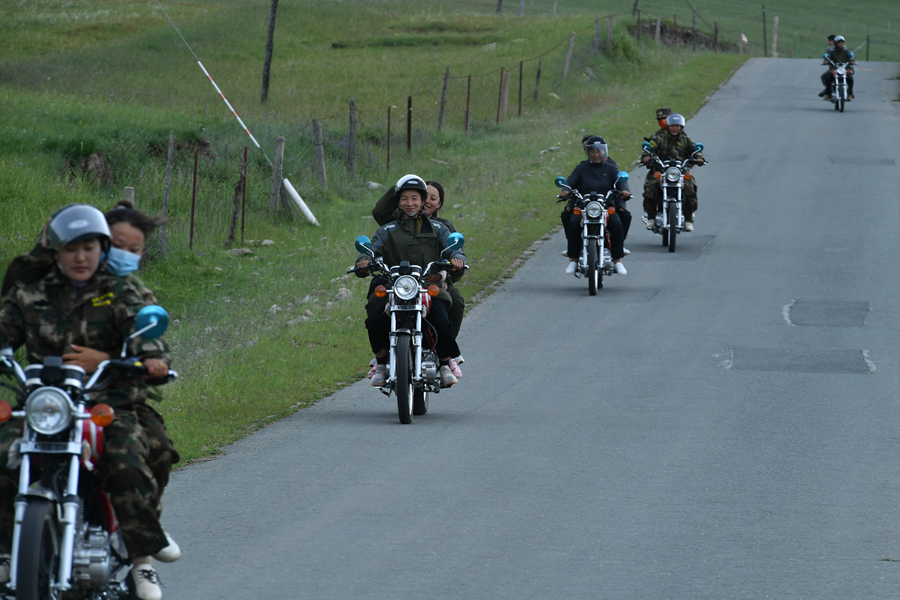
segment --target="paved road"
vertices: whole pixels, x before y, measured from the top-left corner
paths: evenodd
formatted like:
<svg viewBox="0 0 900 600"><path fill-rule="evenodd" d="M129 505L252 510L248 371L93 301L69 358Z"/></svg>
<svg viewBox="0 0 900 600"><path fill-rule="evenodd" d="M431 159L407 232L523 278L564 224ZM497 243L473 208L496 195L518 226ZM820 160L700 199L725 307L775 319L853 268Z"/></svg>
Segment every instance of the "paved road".
<svg viewBox="0 0 900 600"><path fill-rule="evenodd" d="M898 282L898 122L896 65L867 63L858 69L857 98L842 115L816 97L821 66L815 61L758 59L749 61L686 127L693 139L704 142L711 165L699 170L700 203L695 232L681 237L676 255L663 251L661 240L636 226L627 243L629 276L611 278L597 297L588 297L586 282L565 275L561 235L546 243L504 288L471 313L460 339L468 362L462 384L432 400L431 413L409 426L398 425L394 403L360 383L231 447L224 458L180 470L167 492L165 521L186 552L181 562L161 567L166 599L302 598L307 599L664 599L865 599L897 598L900 580L900 404L898 400L900 289ZM645 171L632 173L637 190Z"/></svg>

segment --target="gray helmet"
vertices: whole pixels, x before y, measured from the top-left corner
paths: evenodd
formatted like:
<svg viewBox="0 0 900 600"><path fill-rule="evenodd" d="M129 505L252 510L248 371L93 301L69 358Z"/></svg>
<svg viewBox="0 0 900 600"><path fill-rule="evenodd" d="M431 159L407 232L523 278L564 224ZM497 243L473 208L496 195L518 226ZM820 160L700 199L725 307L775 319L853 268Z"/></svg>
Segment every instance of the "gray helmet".
<svg viewBox="0 0 900 600"><path fill-rule="evenodd" d="M683 127L685 126L685 121L684 117L680 114L675 113L667 116L666 123L667 127L675 125L679 125Z"/></svg>
<svg viewBox="0 0 900 600"><path fill-rule="evenodd" d="M412 173L401 178L397 183L395 187L395 197L399 200L402 190L414 190L419 191L423 201L428 195L427 186L423 179Z"/></svg>
<svg viewBox="0 0 900 600"><path fill-rule="evenodd" d="M608 148L604 138L600 136L595 135L592 136L585 142L584 149L588 156L592 149L600 150L604 159L608 158Z"/></svg>
<svg viewBox="0 0 900 600"><path fill-rule="evenodd" d="M47 229L48 244L51 249L58 251L61 247L73 242L99 238L104 247L108 246L111 235L105 216L101 211L94 207L82 204L73 204L59 210L52 216Z"/></svg>

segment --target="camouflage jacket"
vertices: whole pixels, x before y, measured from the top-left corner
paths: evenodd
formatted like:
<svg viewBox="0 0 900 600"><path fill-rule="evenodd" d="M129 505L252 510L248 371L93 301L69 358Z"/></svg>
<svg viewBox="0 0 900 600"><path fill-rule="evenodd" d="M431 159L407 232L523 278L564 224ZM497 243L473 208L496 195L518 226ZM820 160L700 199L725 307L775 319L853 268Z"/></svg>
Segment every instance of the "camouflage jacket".
<svg viewBox="0 0 900 600"><path fill-rule="evenodd" d="M37 282L14 286L3 299L0 309L0 348L25 346L29 364L42 363L45 357L62 355L73 351L72 344L93 348L115 357L119 356L125 339L134 331L134 322L137 312L147 304L147 297L153 294L135 276L119 277L100 271L79 291L55 267L52 272ZM106 402L113 406L123 406L145 401L148 389L143 381L118 378L92 394L92 400ZM157 358L171 365L168 347L164 339L148 340L139 337L130 342L126 354L141 360Z"/></svg>
<svg viewBox="0 0 900 600"><path fill-rule="evenodd" d="M651 152L643 152L642 156L654 155L658 156L664 161L673 158L682 161L690 157L694 151L695 145L693 141L682 131L678 136L672 136L667 131L661 135L659 131L648 140L651 146ZM705 160L702 153L698 153L695 157L696 158ZM656 170L660 169L657 165Z"/></svg>

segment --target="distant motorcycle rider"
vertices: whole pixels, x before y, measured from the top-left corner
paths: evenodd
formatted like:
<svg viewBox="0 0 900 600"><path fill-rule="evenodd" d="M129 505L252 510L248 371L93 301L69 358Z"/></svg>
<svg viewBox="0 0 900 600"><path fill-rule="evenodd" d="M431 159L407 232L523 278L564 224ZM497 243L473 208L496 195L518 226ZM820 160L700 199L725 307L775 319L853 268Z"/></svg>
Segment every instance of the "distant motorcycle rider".
<svg viewBox="0 0 900 600"><path fill-rule="evenodd" d="M584 195L595 191L604 196L614 188L621 191L620 197L614 200L616 212L608 216L607 226L611 239L610 251L617 274L626 275L627 271L621 261L624 255L624 239L626 228L626 221L630 225L631 215L625 208L624 202L631 196L627 181L616 181L619 170L617 163L608 156L608 149L605 139L599 136L593 136L585 142L585 149L588 156L588 160L578 164L567 179L567 184ZM574 274L581 251L581 219L573 216L566 225L566 235L568 243L567 251L570 262L566 270L566 274ZM572 213L575 206L575 197L565 190L560 193L560 198L570 198L565 211Z"/></svg>
<svg viewBox="0 0 900 600"><path fill-rule="evenodd" d="M830 49L827 53L829 60L834 63L839 63L856 64L854 53L845 47L845 40L842 35L834 37L834 47ZM827 73L823 75L823 82L825 85L825 90L819 94L819 97L823 97L827 100L831 99L832 88L834 80L834 75L830 68ZM847 84L848 100L854 100L853 90L854 84L853 69L848 67L847 74Z"/></svg>
<svg viewBox="0 0 900 600"><path fill-rule="evenodd" d="M648 140L651 146L651 152L644 152L641 157L641 162L645 165L650 165L650 174L645 182L643 203L648 221L648 229L652 229L656 214L660 208L662 197L662 190L658 179L653 176L654 171L659 171L659 166L650 164L651 155L655 155L664 161L672 159L683 161L693 155L699 167L706 163L701 152L694 155L695 143L684 133L685 119L681 114L673 113L666 118L667 130L663 133L657 132ZM698 205L696 177L684 180L682 210L685 220L685 231L693 231L693 215Z"/></svg>

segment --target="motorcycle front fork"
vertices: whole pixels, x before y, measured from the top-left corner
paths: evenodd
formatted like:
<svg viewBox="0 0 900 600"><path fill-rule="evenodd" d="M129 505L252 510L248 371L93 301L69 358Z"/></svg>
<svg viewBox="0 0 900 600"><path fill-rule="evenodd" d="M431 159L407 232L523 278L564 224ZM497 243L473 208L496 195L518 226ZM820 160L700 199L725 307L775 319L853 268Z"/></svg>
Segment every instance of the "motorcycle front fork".
<svg viewBox="0 0 900 600"><path fill-rule="evenodd" d="M416 328L411 334L414 347L414 370L412 380L416 382L421 381L422 365L422 349L423 345L422 322L423 318L421 312L417 312L416 317ZM385 388L389 394L396 380L397 373L396 368L397 328L396 313L392 312L389 338L390 342L389 353L389 363L388 378L386 382Z"/></svg>

